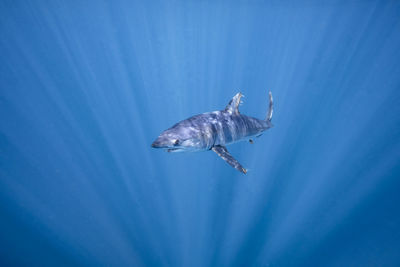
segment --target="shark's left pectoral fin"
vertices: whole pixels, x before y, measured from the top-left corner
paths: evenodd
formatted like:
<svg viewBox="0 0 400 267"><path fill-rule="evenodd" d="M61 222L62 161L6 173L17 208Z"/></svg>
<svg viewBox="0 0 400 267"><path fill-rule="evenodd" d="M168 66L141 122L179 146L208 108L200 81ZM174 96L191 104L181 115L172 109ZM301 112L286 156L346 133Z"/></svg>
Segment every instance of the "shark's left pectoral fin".
<svg viewBox="0 0 400 267"><path fill-rule="evenodd" d="M222 146L218 145L211 148L216 153L224 160L230 165L241 172L245 174L247 173L247 170L244 168L242 166L237 160L232 157L232 156L228 151L225 146Z"/></svg>

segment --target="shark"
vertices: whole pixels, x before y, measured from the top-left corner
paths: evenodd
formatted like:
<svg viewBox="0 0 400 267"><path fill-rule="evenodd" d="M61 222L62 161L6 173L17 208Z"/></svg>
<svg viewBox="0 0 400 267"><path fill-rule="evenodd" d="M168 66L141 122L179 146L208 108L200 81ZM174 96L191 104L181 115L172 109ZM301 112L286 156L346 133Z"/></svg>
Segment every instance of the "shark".
<svg viewBox="0 0 400 267"><path fill-rule="evenodd" d="M242 93L237 93L229 102L225 109L196 115L181 121L161 133L155 141L150 145L154 148L164 149L168 152L176 152L205 151L212 150L232 167L246 175L247 171L228 151L226 146L240 141L249 141L252 145L254 137L259 137L267 130L274 126L271 122L273 113L273 99L271 91L269 91L269 107L265 119L259 119L239 113L239 105L242 104Z"/></svg>

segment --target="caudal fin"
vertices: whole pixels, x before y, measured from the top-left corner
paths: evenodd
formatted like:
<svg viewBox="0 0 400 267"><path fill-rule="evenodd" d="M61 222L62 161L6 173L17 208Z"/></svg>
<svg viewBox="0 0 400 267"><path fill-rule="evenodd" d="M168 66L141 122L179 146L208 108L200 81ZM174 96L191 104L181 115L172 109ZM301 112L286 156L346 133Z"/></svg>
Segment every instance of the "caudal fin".
<svg viewBox="0 0 400 267"><path fill-rule="evenodd" d="M271 128L273 126L271 122L273 113L273 99L271 91L269 91L269 107L267 115L265 120Z"/></svg>

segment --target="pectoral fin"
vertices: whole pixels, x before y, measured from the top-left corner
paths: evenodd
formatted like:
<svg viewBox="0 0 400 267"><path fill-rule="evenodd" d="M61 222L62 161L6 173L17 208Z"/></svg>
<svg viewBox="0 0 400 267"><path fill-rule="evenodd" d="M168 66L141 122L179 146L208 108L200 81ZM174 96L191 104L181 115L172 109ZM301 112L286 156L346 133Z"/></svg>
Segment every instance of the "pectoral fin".
<svg viewBox="0 0 400 267"><path fill-rule="evenodd" d="M231 156L231 155L227 150L225 146L222 146L218 145L211 148L216 153L224 160L230 165L241 172L245 174L246 174L247 170L243 168L241 164L235 159Z"/></svg>

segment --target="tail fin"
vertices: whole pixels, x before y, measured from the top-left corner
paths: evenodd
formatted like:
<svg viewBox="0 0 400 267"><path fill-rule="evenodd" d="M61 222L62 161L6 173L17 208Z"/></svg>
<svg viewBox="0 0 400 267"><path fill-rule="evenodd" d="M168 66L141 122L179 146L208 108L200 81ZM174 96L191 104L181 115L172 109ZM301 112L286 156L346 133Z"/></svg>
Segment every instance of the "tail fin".
<svg viewBox="0 0 400 267"><path fill-rule="evenodd" d="M273 113L273 99L271 91L269 91L269 109L265 120L267 123L269 127L272 127L273 126L271 122Z"/></svg>

